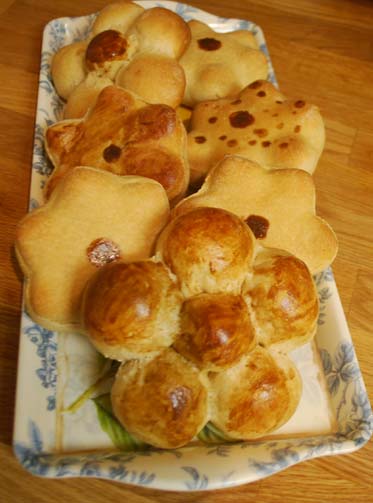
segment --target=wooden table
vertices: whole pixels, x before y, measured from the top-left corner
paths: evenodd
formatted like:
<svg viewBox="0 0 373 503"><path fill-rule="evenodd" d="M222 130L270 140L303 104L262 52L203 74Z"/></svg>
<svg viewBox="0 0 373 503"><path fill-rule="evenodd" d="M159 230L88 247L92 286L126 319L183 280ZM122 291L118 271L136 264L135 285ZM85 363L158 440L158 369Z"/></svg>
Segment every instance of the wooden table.
<svg viewBox="0 0 373 503"><path fill-rule="evenodd" d="M340 246L333 268L368 392L373 400L373 361L372 340L373 312L373 20L373 3L368 0L192 0L188 2L219 16L250 19L260 25L264 31L281 89L289 97L303 97L321 107L327 130L327 143L315 176L318 197L317 202L319 214L328 220L338 235ZM371 441L362 449L349 455L322 458L302 463L276 475L249 485L208 493L175 493L150 490L94 479L53 480L34 478L19 465L11 451L21 294L21 281L12 250L16 223L24 214L27 208L41 42L43 26L52 18L87 14L100 9L105 4L105 0L57 0L0 0L0 157L1 161L0 206L1 237L0 242L0 443L0 502L87 502L94 503L114 501L148 502L152 501L183 502L191 501L216 502L240 501L277 502L373 502L373 445Z"/></svg>

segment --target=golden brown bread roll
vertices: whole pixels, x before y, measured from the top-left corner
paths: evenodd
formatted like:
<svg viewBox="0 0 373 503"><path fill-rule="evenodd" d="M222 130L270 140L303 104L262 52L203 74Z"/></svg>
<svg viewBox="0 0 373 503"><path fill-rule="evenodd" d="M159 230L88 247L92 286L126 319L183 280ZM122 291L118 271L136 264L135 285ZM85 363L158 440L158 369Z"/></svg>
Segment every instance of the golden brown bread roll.
<svg viewBox="0 0 373 503"><path fill-rule="evenodd" d="M180 332L173 346L183 356L197 364L201 369L217 370L234 365L253 348L256 342L256 335L250 319L248 308L242 296L223 293L208 294L204 293L187 299L183 304L180 316Z"/></svg>
<svg viewBox="0 0 373 503"><path fill-rule="evenodd" d="M186 157L186 134L182 123L172 108L165 105L149 105L124 89L114 86L108 86L101 91L93 108L83 119L75 119L58 122L47 128L45 138L45 148L55 168L47 184L46 191L47 198L62 178L77 165L88 165L120 175L136 175L151 178L159 182L165 189L169 198L173 202L181 198L187 188L189 177L189 169Z"/></svg>
<svg viewBox="0 0 373 503"><path fill-rule="evenodd" d="M242 283L250 268L252 263L255 245L255 239L251 231L243 221L231 213L217 208L204 208L195 209L172 220L162 233L157 244L157 251L165 263L178 278L180 282L183 294L187 297L204 292L211 293L223 292L240 293Z"/></svg>
<svg viewBox="0 0 373 503"><path fill-rule="evenodd" d="M280 255L272 249L272 254L267 253L262 257L258 255L254 264L254 273L247 281L244 287L244 296L251 305L254 312L257 325L259 342L274 349L280 350L287 353L293 349L306 343L315 335L319 308L318 297L315 285L309 270L302 261L293 256L284 254Z"/></svg>
<svg viewBox="0 0 373 503"><path fill-rule="evenodd" d="M18 225L15 248L21 266L26 278L25 298L26 308L31 317L39 324L51 330L66 331L80 330L80 308L81 296L86 283L99 267L106 263L120 258L126 261L134 261L148 258L152 253L156 237L169 218L169 205L164 189L155 181L141 177L119 177L106 172L86 167L78 167L68 173L56 188L48 202L25 217Z"/></svg>
<svg viewBox="0 0 373 503"><path fill-rule="evenodd" d="M128 263L116 262L102 268L91 278L86 287L83 298L82 307L82 322L87 335L96 348L107 357L121 361L133 358L148 356L158 352L164 348L170 346L179 330L179 312L182 300L180 292L163 264L150 261Z"/></svg>
<svg viewBox="0 0 373 503"><path fill-rule="evenodd" d="M118 372L111 392L113 409L116 416L127 430L141 440L157 447L164 448L176 448L185 444L192 440L208 420L207 399L207 391L199 371L190 363L171 349L167 349L150 361L145 363L135 360L122 364Z"/></svg>
<svg viewBox="0 0 373 503"><path fill-rule="evenodd" d="M211 415L210 420L227 435L232 438L243 439L254 439L270 433L285 423L294 413L301 397L302 385L297 369L287 356L271 352L259 346L237 365L221 372L209 374L211 398Z"/></svg>

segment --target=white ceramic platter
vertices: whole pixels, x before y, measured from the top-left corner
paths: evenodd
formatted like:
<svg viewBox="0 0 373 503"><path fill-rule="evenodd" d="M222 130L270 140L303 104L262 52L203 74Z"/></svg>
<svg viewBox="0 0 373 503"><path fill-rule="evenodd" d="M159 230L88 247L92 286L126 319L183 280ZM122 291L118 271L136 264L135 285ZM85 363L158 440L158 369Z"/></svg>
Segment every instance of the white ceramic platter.
<svg viewBox="0 0 373 503"><path fill-rule="evenodd" d="M316 278L320 300L320 313L316 343L307 345L291 354L303 377L304 390L300 406L295 415L284 427L269 439L254 442L222 443L204 443L200 441L175 451L165 451L153 449L132 450L138 446L128 443L116 426L107 410L96 400L82 400L75 407L70 405L102 375L104 362L86 341L75 334L58 334L44 329L36 324L23 312L21 325L14 444L15 453L22 465L35 475L50 477L98 477L161 489L174 490L198 490L222 488L251 482L270 475L297 463L314 457L351 452L363 446L372 435L372 413L332 273L329 268ZM45 155L42 142L45 127L61 118L62 102L56 94L50 77L50 64L53 54L61 47L74 41L85 38L95 15L76 18L55 19L46 25L43 38L30 197L30 211L42 203L42 187L52 168ZM138 3L146 8L162 6L176 12L186 20L195 19L205 22L218 32L246 29L253 32L263 52L269 57L263 35L259 27L248 21L220 18L181 3L148 1ZM269 80L276 83L271 64ZM115 448L119 444L128 446L126 451ZM204 440L217 440L210 431L210 438ZM100 391L104 394L106 382ZM43 250L39 250L42 261ZM98 387L92 397L97 396Z"/></svg>

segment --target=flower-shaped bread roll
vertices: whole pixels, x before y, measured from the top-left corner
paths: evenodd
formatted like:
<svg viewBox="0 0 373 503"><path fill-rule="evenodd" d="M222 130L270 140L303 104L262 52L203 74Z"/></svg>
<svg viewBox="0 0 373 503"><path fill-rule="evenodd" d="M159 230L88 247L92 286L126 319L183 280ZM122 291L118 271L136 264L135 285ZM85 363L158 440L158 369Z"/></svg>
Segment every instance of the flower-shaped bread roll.
<svg viewBox="0 0 373 503"><path fill-rule="evenodd" d="M228 156L215 166L206 179L200 190L182 201L174 210L174 215L179 215L199 206L223 208L239 216L248 224L261 244L267 247L283 249L304 261L313 274L321 271L331 264L337 252L338 245L336 236L327 222L316 215L315 204L315 188L312 176L302 170L290 169L267 170L256 163L239 156Z"/></svg>
<svg viewBox="0 0 373 503"><path fill-rule="evenodd" d="M148 258L152 253L155 239L169 217L169 204L162 186L155 181L141 177L119 177L110 173L86 167L78 167L67 174L55 190L48 202L25 217L18 226L15 249L26 278L25 302L28 312L35 321L52 330L65 331L78 330L80 326L80 305L82 292L89 278L104 264L119 259L130 261Z"/></svg>
<svg viewBox="0 0 373 503"><path fill-rule="evenodd" d="M264 435L280 427L295 411L299 402L302 388L299 374L286 352L309 341L315 334L318 312L318 300L315 286L309 270L301 260L285 252L260 247L248 225L235 215L220 208L195 208L170 221L158 239L156 255L152 259L125 264L121 261L104 266L87 284L82 304L82 321L85 333L95 346L106 355L123 361L112 389L112 402L115 415L127 430L145 442L161 448L175 448L190 442L209 419L231 438L248 439ZM286 333L286 319L290 328Z"/></svg>
<svg viewBox="0 0 373 503"><path fill-rule="evenodd" d="M149 105L131 93L116 86L108 86L101 91L95 105L87 116L83 119L66 120L53 124L46 130L45 139L46 150L55 168L47 184L47 198L62 178L76 166L83 165L90 166L122 175L137 175L152 178L163 185L170 200L174 201L181 198L187 188L189 177L189 170L186 158L186 132L174 109L166 105Z"/></svg>
<svg viewBox="0 0 373 503"><path fill-rule="evenodd" d="M192 182L202 181L211 168L226 155L240 155L262 164L268 168L295 168L304 170L312 174L322 152L325 140L324 123L317 107L302 100L288 100L271 82L255 81L234 97L203 102L198 104L193 111L188 139L188 153L190 164Z"/></svg>
<svg viewBox="0 0 373 503"><path fill-rule="evenodd" d="M82 116L93 102L98 93L108 82L117 84L134 92L150 103L162 103L175 107L181 102L185 87L185 75L178 61L190 42L190 29L180 16L167 9L159 7L146 10L134 3L124 1L107 5L97 16L88 39L68 45L59 50L53 58L51 71L54 84L59 95L68 101L64 118L77 118Z"/></svg>
<svg viewBox="0 0 373 503"><path fill-rule="evenodd" d="M245 30L241 30L225 33L217 33L207 25L199 21L192 20L188 23L192 36L191 43L181 58L180 63L185 72L186 86L183 103L189 106L194 106L199 102L207 100L234 96L250 83L259 79L266 79L268 74L268 65L265 55L260 50L252 32Z"/></svg>

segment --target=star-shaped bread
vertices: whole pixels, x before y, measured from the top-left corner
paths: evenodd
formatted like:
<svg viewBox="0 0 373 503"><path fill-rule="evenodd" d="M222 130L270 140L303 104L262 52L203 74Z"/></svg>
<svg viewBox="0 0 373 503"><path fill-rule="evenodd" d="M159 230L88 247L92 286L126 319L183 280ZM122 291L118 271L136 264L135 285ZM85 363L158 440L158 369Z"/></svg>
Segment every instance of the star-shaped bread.
<svg viewBox="0 0 373 503"><path fill-rule="evenodd" d="M317 107L301 99L289 100L269 82L260 80L252 83L234 97L203 102L198 104L193 111L188 139L188 153L190 164L192 183L202 181L211 168L226 155L240 155L257 162L269 168L295 168L304 170L312 174L322 152L325 140L324 122Z"/></svg>
<svg viewBox="0 0 373 503"><path fill-rule="evenodd" d="M190 30L186 22L174 12L159 6L148 10L132 2L120 1L108 5L100 11L86 40L75 42L60 49L53 58L51 68L52 78L58 94L67 101L64 118L80 118L94 102L96 96L108 80L134 92L150 103L164 103L174 107L181 103L184 94L185 84L184 72L178 61L190 42Z"/></svg>
<svg viewBox="0 0 373 503"><path fill-rule="evenodd" d="M174 210L173 215L178 215L200 206L222 208L235 214L245 220L262 246L282 249L294 255L305 263L313 274L321 271L331 264L337 252L338 245L336 236L329 224L315 214L315 188L312 176L304 171L295 169L286 169L268 170L256 163L239 156L228 156L211 171L199 191L180 202Z"/></svg>
<svg viewBox="0 0 373 503"><path fill-rule="evenodd" d="M27 311L36 322L49 329L61 331L72 331L80 328L80 304L82 292L87 282L97 269L107 263L118 260L130 261L148 258L152 253L155 239L169 218L169 206L167 197L161 185L153 180L134 176L120 177L107 172L85 167L78 167L68 173L54 191L48 202L25 217L18 226L15 248L19 261L26 278L25 298Z"/></svg>
<svg viewBox="0 0 373 503"><path fill-rule="evenodd" d="M148 177L154 179L163 185L170 200L174 201L182 197L187 187L189 178L189 170L186 158L186 135L184 127L173 108L166 105L149 105L131 93L117 86L108 86L101 91L93 108L85 118L60 121L47 128L45 136L45 144L46 150L55 168L48 182L46 192L47 198L62 178L76 166L90 166L120 175L135 175Z"/></svg>
<svg viewBox="0 0 373 503"><path fill-rule="evenodd" d="M247 30L241 30L225 33L217 33L207 25L199 21L191 20L189 24L192 36L190 44L181 58L180 63L184 70L186 79L186 88L183 103L189 106L194 106L200 101L233 96L250 83L259 79L266 79L268 74L268 64L264 53L260 51L253 33Z"/></svg>

